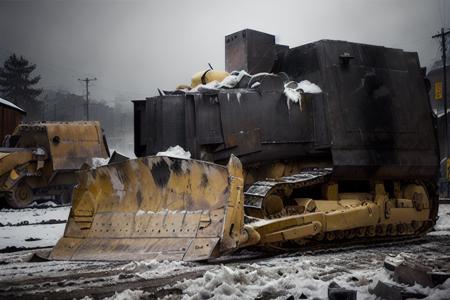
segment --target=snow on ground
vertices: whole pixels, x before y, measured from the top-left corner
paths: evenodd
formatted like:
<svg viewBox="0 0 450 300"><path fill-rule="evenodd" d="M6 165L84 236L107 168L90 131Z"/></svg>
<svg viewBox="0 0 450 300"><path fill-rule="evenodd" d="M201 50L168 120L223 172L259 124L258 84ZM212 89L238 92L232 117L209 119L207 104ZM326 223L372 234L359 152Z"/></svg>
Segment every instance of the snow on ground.
<svg viewBox="0 0 450 300"><path fill-rule="evenodd" d="M390 272L383 268L383 260L387 251L368 250L363 250L333 254L310 255L290 257L275 258L255 263L230 266L222 265L207 272L201 278L179 282L176 286L181 289L185 295L183 299L284 299L293 296L295 300L305 296L309 299L327 299L327 289L329 284L334 281L343 287L357 291L358 299L373 299L377 298L369 293L369 288L373 288L379 280L393 284ZM424 292L433 295L428 299L448 299L443 296L450 295L450 279L443 287L444 293L440 288L428 289L418 286L407 288L411 291ZM436 296L441 293L441 297Z"/></svg>
<svg viewBox="0 0 450 300"><path fill-rule="evenodd" d="M70 210L70 206L63 206L61 207L51 207L44 209L27 208L23 209L0 209L0 226L19 225L26 225L23 223L33 224L40 223L45 221L54 220L67 221Z"/></svg>
<svg viewBox="0 0 450 300"><path fill-rule="evenodd" d="M10 247L25 248L47 247L55 245L58 239L63 235L65 226L70 210L67 205L62 207L49 207L44 209L40 208L12 209L4 209L0 210L0 222L2 226L0 226L0 250Z"/></svg>
<svg viewBox="0 0 450 300"><path fill-rule="evenodd" d="M2 281L17 280L30 278L31 274L36 277L40 275L49 275L52 277L63 276L72 272L76 272L81 269L86 272L94 271L96 272L104 270L116 264L112 264L109 262L80 262L58 261L49 261L44 263L40 262L28 262L33 255L34 251L30 250L26 250L13 253L4 254L0 254L0 259L4 264L0 271L0 284Z"/></svg>
<svg viewBox="0 0 450 300"><path fill-rule="evenodd" d="M156 260L129 262L68 262L60 261L38 262L27 262L33 251L0 254L2 265L0 269L0 286L8 286L12 281L18 284L15 288L40 292L44 290L58 292L89 288L101 289L108 285L122 288L114 290L106 299L144 299L149 298L148 290L142 287L147 283L154 282L163 289L180 291L177 295L166 294L165 299L281 299L306 297L310 299L327 299L327 287L333 280L340 285L357 291L359 299L376 299L368 292L380 280L392 284L392 274L383 267L383 262L387 255L397 260L403 257L418 257L430 262L443 260L450 264L450 205L441 205L436 230L428 235L424 243L341 251L331 253L309 254L287 254L263 259L232 261L223 261L223 264L211 264L184 262L154 261ZM29 237L44 237L40 245L52 246L63 233L64 224L36 225L0 227L0 248L7 245L12 246L15 240L19 240L21 245L26 244L23 240ZM11 210L0 210L0 219L18 223L27 218L37 221L47 218L54 218L68 214L68 208L20 209L15 217ZM450 279L443 284L432 289L419 286L407 287L411 291L421 292L429 295L426 299L450 299ZM195 271L200 272L199 276L186 276L168 283L165 279ZM78 275L84 272L92 275ZM100 277L92 277L94 273ZM131 285L137 281L138 285Z"/></svg>
<svg viewBox="0 0 450 300"><path fill-rule="evenodd" d="M148 294L143 291L139 290L132 290L128 289L124 291L119 293L116 292L114 296L109 297L103 299L105 300L132 300L147 299L145 298ZM86 297L82 299L85 300L89 300L93 298L87 297Z"/></svg>
<svg viewBox="0 0 450 300"><path fill-rule="evenodd" d="M41 202L43 201L34 201L27 207L32 208L41 208L56 207L59 205L52 201ZM41 198L40 200L42 200Z"/></svg>
<svg viewBox="0 0 450 300"><path fill-rule="evenodd" d="M389 283L394 283L390 272L383 267L384 258L388 255L413 256L418 253L422 254L432 261L434 257L440 257L439 253L426 253L431 249L438 251L442 248L435 243L431 242L423 245L408 245L403 247L366 249L328 254L278 257L250 264L222 265L206 272L203 277L196 279L188 279L177 283L176 287L182 289L184 294L183 299L266 299L285 299L292 296L296 299L303 296L309 299L327 299L327 289L332 280L341 286L357 291L358 299L375 299L375 296L369 293L369 289L374 287L379 280ZM432 289L419 286L408 287L409 291L421 292L428 295L427 299L450 299L450 278L440 287ZM437 232L450 234L450 205L441 205L439 212L440 217L436 225ZM450 240L444 240L447 249L442 249L442 256L447 255L450 248Z"/></svg>
<svg viewBox="0 0 450 300"><path fill-rule="evenodd" d="M439 212L439 218L436 223L435 228L436 231L441 233L448 234L450 235L450 205L440 205Z"/></svg>
<svg viewBox="0 0 450 300"><path fill-rule="evenodd" d="M188 270L191 272L194 271L206 271L211 268L211 266L199 264L194 262L174 261L166 261L148 260L146 261L134 261L127 264L122 267L121 270L128 273L132 273L136 275L136 277L147 280L151 280L162 276L166 276L170 274L175 274Z"/></svg>
<svg viewBox="0 0 450 300"><path fill-rule="evenodd" d="M66 223L61 224L38 225L20 226L12 226L0 227L0 250L9 247L25 248L46 247L53 246L63 235Z"/></svg>

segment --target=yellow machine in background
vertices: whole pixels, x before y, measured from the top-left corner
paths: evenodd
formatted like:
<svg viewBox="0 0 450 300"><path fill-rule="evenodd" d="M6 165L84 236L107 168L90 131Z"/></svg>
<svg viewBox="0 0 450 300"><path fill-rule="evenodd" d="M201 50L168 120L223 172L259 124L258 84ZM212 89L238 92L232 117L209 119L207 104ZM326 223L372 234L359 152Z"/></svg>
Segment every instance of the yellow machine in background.
<svg viewBox="0 0 450 300"><path fill-rule="evenodd" d="M22 124L18 126L11 136L6 139L4 147L0 149L0 194L9 206L16 208L27 207L36 197L51 196L64 203L70 202L72 189L76 182L75 172L85 164L92 166L92 158L109 158L109 152L99 122L62 122L60 123L38 123Z"/></svg>

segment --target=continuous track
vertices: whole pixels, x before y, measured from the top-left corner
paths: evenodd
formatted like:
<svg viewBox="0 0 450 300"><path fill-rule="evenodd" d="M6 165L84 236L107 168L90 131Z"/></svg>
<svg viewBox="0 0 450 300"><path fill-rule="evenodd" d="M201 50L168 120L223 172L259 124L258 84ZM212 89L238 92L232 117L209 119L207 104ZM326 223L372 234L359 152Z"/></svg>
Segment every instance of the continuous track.
<svg viewBox="0 0 450 300"><path fill-rule="evenodd" d="M314 253L318 251L337 251L341 248L378 244L387 245L394 243L414 242L423 238L424 234L432 229L437 219L437 213L439 202L434 183L423 183L427 191L430 204L430 216L428 221L422 222L416 222L393 225L388 225L380 224L376 226L364 227L360 227L348 230L328 232L324 234L320 234L310 239L295 242L288 245L284 244L278 245L268 245L269 249L282 251L294 248L302 252ZM274 194L280 196L289 195L291 190L309 187L320 184L324 184L332 177L332 169L312 169L291 176L283 177L278 180L269 180L259 181L250 186L245 193L245 207L261 209L264 199Z"/></svg>

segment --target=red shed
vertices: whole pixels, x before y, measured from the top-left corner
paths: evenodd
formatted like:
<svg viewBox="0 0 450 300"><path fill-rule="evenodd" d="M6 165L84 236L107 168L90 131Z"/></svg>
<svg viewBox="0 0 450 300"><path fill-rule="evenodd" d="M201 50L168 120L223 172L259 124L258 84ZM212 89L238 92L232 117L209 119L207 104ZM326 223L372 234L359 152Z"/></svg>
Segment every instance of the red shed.
<svg viewBox="0 0 450 300"><path fill-rule="evenodd" d="M11 134L21 121L26 114L26 112L14 104L4 99L0 98L0 145L7 134Z"/></svg>

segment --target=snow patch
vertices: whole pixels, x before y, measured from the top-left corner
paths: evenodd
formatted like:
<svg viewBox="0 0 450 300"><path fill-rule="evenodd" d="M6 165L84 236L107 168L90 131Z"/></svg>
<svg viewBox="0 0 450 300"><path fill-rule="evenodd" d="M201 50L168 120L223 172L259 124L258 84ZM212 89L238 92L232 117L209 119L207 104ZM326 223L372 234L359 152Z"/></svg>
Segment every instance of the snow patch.
<svg viewBox="0 0 450 300"><path fill-rule="evenodd" d="M0 98L0 104L10 107L25 113L25 111L19 107L12 103L4 99Z"/></svg>
<svg viewBox="0 0 450 300"><path fill-rule="evenodd" d="M66 223L60 223L67 220L69 215L70 209L68 205L61 207L34 208L16 209L4 209L0 210L0 249L5 249L9 247L25 248L46 247L55 245L59 238L63 236ZM55 223L53 224L44 224L47 222Z"/></svg>
<svg viewBox="0 0 450 300"><path fill-rule="evenodd" d="M284 93L287 99L287 105L290 110L290 103L298 103L301 111L302 109L302 94L309 93L321 93L322 91L319 86L307 80L304 80L299 83L292 81L285 83L284 88Z"/></svg>
<svg viewBox="0 0 450 300"><path fill-rule="evenodd" d="M298 89L300 89L304 92L302 93L313 93L313 94L322 92L321 88L317 85L307 80L304 80L299 83L298 84Z"/></svg>
<svg viewBox="0 0 450 300"><path fill-rule="evenodd" d="M59 206L55 203L51 201L41 202L37 203L39 202L33 201L28 207L32 208L45 207L43 208L52 207L56 207Z"/></svg>
<svg viewBox="0 0 450 300"><path fill-rule="evenodd" d="M166 156L176 158L186 159L190 159L191 158L191 154L189 151L185 151L181 146L177 145L176 146L172 146L167 149L166 151L160 152L157 153L156 156Z"/></svg>
<svg viewBox="0 0 450 300"><path fill-rule="evenodd" d="M241 95L242 96L240 92L239 91L236 95L238 103L240 104L241 99Z"/></svg>
<svg viewBox="0 0 450 300"><path fill-rule="evenodd" d="M266 72L259 72L261 73L257 73L253 75L250 76L254 77L262 76L271 75L275 75L277 74Z"/></svg>
<svg viewBox="0 0 450 300"><path fill-rule="evenodd" d="M204 269L207 266L198 266L194 263L187 262L181 261L174 261L151 259L153 260L139 261L134 261L127 264L120 269L129 273L134 273L138 277L145 279L154 279L157 277L163 276L167 274L174 274L177 272L182 271L187 269L196 270Z"/></svg>
<svg viewBox="0 0 450 300"><path fill-rule="evenodd" d="M188 91L191 92L197 92L207 90L216 90L220 89L221 85L222 84L217 81L217 79L206 84L202 84L195 87Z"/></svg>
<svg viewBox="0 0 450 300"><path fill-rule="evenodd" d="M54 246L59 239L59 238L63 236L66 223L61 224L41 225L19 226L10 226L0 227L0 249L4 249L8 247L26 248L45 247Z"/></svg>
<svg viewBox="0 0 450 300"><path fill-rule="evenodd" d="M432 289L428 288L422 288L425 290L429 291L429 295L425 298L423 299L436 300L447 300L449 299L450 291L450 279L447 279L440 287Z"/></svg>
<svg viewBox="0 0 450 300"><path fill-rule="evenodd" d="M255 88L261 85L261 83L259 82L254 82L251 86L251 88Z"/></svg>
<svg viewBox="0 0 450 300"><path fill-rule="evenodd" d="M330 283L334 281L342 287L357 291L358 299L375 299L375 296L369 293L369 288L374 288L378 281L394 284L391 273L383 267L383 259L392 251L397 253L391 256L393 260L400 261L414 254L420 246L402 246L407 252L400 252L395 248L386 248L380 254L380 249L368 249L320 255L306 255L282 257L276 257L255 263L223 266L218 266L206 272L203 277L179 282L174 286L181 289L185 295L183 299L202 299L206 298L219 299L279 299L307 297L309 299L327 299L327 290ZM450 279L442 285L432 289L419 286L405 287L408 291L418 291L428 295L428 299L445 299L444 294L448 297L450 285Z"/></svg>
<svg viewBox="0 0 450 300"><path fill-rule="evenodd" d="M39 147L37 148L33 151L33 154L42 156L46 154L45 150Z"/></svg>
<svg viewBox="0 0 450 300"><path fill-rule="evenodd" d="M223 79L219 86L221 89L222 87L229 88L233 88L241 81L244 76L250 76L246 71L242 70L238 72L236 71L232 72L230 75Z"/></svg>
<svg viewBox="0 0 450 300"><path fill-rule="evenodd" d="M108 164L109 158L95 157L94 156L91 160L91 164L92 168L97 168Z"/></svg>
<svg viewBox="0 0 450 300"><path fill-rule="evenodd" d="M245 264L239 267L223 266L206 272L202 278L191 280L186 280L178 284L178 287L183 289L186 294L183 299L198 298L209 294L214 299L253 299L257 298L266 299L284 299L292 295L296 299L303 294L311 298L317 297L323 299L327 299L327 287L328 283L319 280L313 279L310 272L304 273L305 270L297 270L292 267L292 263L279 265L278 264L266 266L263 263L259 264Z"/></svg>
<svg viewBox="0 0 450 300"><path fill-rule="evenodd" d="M21 210L13 209L4 209L0 210L1 216L0 220L0 224L4 226L19 225L27 223L28 224L33 224L40 223L51 220L67 220L70 210L70 206L56 207L50 207L50 204L55 205L53 202L47 202L46 205L46 209L31 208L19 209Z"/></svg>
<svg viewBox="0 0 450 300"><path fill-rule="evenodd" d="M450 205L448 204L441 204L439 207L439 218L436 223L435 228L436 231L450 231Z"/></svg>
<svg viewBox="0 0 450 300"><path fill-rule="evenodd" d="M136 212L136 216L138 216L146 214L147 213L143 210L139 210Z"/></svg>
<svg viewBox="0 0 450 300"><path fill-rule="evenodd" d="M110 297L104 298L104 300L134 300L145 299L145 296L149 295L149 293L147 293L141 290L132 290L128 289L121 292L120 293L116 292L115 295Z"/></svg>
<svg viewBox="0 0 450 300"><path fill-rule="evenodd" d="M287 105L289 110L290 108L290 103L299 103L300 109L301 111L302 109L302 97L300 92L293 88L287 86L287 84L285 84L284 93L287 98Z"/></svg>

